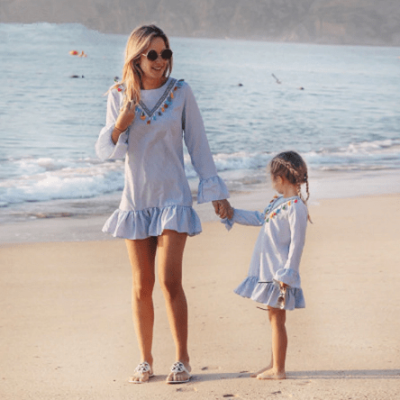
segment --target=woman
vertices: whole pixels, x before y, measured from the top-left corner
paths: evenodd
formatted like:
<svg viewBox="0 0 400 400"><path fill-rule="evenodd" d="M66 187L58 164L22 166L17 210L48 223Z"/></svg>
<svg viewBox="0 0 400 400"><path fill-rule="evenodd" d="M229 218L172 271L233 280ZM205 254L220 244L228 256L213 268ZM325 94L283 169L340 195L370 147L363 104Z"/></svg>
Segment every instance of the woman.
<svg viewBox="0 0 400 400"><path fill-rule="evenodd" d="M130 382L141 383L148 381L153 375L152 345L154 314L152 295L155 279L155 257L158 252L158 275L165 299L168 317L176 348L176 359L167 378L167 383L181 383L189 381L191 368L187 346L188 326L187 305L182 283L182 258L187 237L201 233L201 222L192 207L192 197L184 169L183 138L195 169L200 178L198 197L199 203L212 201L217 216L232 218L233 212L227 199L229 195L224 182L218 177L205 133L203 122L196 101L188 84L170 77L173 60L168 38L159 27L152 25L137 27L131 34L127 42L122 80L111 89L108 96L106 125L101 131L96 146L97 155L103 160L125 157L125 185L120 206L106 222L103 231L125 239L133 274L133 311L135 327L141 355L141 360Z"/></svg>

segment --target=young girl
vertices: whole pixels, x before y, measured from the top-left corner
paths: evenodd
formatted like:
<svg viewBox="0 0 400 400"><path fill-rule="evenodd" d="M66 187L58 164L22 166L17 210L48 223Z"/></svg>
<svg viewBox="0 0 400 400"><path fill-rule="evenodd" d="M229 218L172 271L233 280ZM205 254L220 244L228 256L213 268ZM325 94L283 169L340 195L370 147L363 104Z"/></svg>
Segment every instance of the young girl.
<svg viewBox="0 0 400 400"><path fill-rule="evenodd" d="M285 326L286 310L305 307L299 272L300 261L304 245L307 222L309 218L306 203L309 197L307 167L300 155L293 151L286 151L275 156L270 163L270 170L273 188L282 196L275 196L269 205L263 213L235 209L233 218L223 220L228 230L236 223L246 225L263 226L256 242L247 278L235 289L235 293L266 305L269 312L269 318L272 329L272 356L270 364L251 376L260 379L286 379L285 364L287 345L287 335ZM303 199L301 189L302 183L306 184L307 199Z"/></svg>

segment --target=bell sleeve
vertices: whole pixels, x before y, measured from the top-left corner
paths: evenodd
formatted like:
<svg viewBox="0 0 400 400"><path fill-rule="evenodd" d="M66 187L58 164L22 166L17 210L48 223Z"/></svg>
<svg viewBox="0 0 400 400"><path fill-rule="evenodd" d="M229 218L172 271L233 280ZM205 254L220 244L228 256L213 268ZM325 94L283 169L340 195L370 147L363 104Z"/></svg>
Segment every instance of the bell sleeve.
<svg viewBox="0 0 400 400"><path fill-rule="evenodd" d="M106 124L101 130L95 146L97 156L103 161L114 159L121 159L125 157L128 146L128 134L129 128L119 135L118 143L114 144L111 137L113 131L115 127L115 123L118 117L120 109L120 102L121 98L120 94L116 89L112 89L108 95L107 103Z"/></svg>
<svg viewBox="0 0 400 400"><path fill-rule="evenodd" d="M199 204L216 200L221 200L229 198L229 192L223 180L218 175L206 135L203 121L196 100L190 87L187 83L183 83L182 88L185 92L185 100L182 118L182 126L184 133L184 140L190 156L192 164L200 179L198 190L197 200Z"/></svg>

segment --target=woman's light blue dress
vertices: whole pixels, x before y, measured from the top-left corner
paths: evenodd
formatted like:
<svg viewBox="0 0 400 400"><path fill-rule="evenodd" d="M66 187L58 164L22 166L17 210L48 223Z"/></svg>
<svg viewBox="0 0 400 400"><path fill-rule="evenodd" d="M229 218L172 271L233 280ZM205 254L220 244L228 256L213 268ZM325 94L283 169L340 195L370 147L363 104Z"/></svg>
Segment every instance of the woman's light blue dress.
<svg viewBox="0 0 400 400"><path fill-rule="evenodd" d="M103 227L103 231L111 234L115 237L130 239L143 239L148 237L161 235L164 229L168 229L186 233L191 236L201 233L201 224L198 216L192 207L193 201L184 166L183 141L187 148L194 168L200 179L197 198L199 203L229 198L229 194L225 184L218 175L209 146L200 112L190 86L186 83L170 77L161 88L141 91L142 100L136 108L136 116L130 127L120 135L118 142L114 144L111 138L123 99L123 89L112 89L108 95L106 124L101 131L96 144L96 153L101 160L111 160L125 157L125 184L119 208L112 214Z"/></svg>
<svg viewBox="0 0 400 400"><path fill-rule="evenodd" d="M256 242L247 277L243 281L235 290L237 294L263 304L276 308L283 308L288 311L297 308L304 308L305 304L299 271L301 258L305 241L308 213L307 207L299 197L285 198L281 196L271 202L264 212L234 209L234 217L230 220L222 220L229 231L235 223L262 227ZM288 285L285 296L285 300L283 304L278 300L281 294L279 281Z"/></svg>

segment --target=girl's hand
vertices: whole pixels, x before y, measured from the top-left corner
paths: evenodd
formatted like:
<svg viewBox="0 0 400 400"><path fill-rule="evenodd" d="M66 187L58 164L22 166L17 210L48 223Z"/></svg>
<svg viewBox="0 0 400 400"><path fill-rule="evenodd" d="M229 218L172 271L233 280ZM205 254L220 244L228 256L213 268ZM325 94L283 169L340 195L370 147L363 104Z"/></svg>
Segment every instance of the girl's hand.
<svg viewBox="0 0 400 400"><path fill-rule="evenodd" d="M234 211L230 204L228 200L224 199L225 200L220 200L212 201L216 215L217 215L222 219L229 218L227 219L232 219Z"/></svg>

